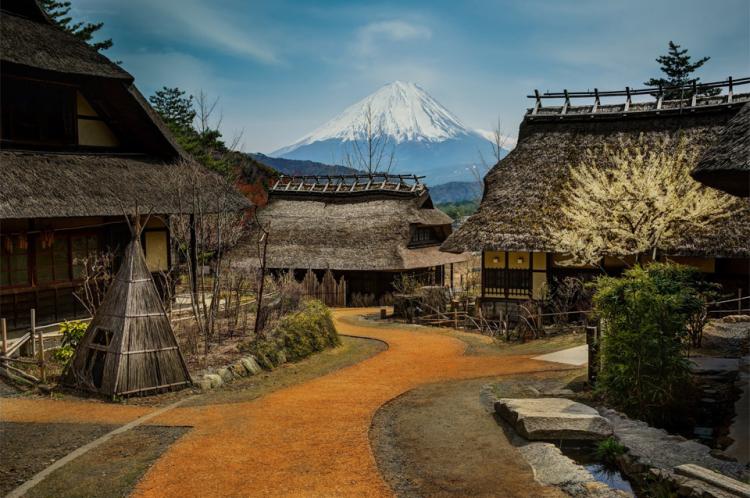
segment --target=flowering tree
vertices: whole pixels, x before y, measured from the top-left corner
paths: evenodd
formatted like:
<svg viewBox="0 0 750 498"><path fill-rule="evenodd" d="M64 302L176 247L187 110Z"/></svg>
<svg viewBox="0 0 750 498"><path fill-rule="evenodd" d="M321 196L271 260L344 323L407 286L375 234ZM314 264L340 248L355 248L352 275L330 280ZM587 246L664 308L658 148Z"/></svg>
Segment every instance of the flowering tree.
<svg viewBox="0 0 750 498"><path fill-rule="evenodd" d="M572 255L570 263L598 265L605 254L622 258L649 255L656 260L658 250L664 249L666 242L690 233L701 233L713 227L717 221L731 216L737 208L736 200L716 190L705 188L688 175L696 161L698 152L683 140L664 139L648 144L642 136L637 139L621 139L616 147L605 146L603 153L588 151L580 165L571 169L570 177L562 191L562 201L558 226L549 235L552 243L563 252Z"/></svg>

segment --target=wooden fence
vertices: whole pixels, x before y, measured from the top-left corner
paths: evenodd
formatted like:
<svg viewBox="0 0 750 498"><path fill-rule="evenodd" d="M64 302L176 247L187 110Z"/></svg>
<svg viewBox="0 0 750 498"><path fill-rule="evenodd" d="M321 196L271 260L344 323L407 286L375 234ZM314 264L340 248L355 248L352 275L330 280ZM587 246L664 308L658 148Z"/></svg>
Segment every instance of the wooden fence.
<svg viewBox="0 0 750 498"><path fill-rule="evenodd" d="M320 300L328 306L337 306L342 307L347 305L346 298L346 282L343 276L337 281L330 270L326 270L321 281L319 281L317 276L312 270L308 270L303 280L304 296Z"/></svg>

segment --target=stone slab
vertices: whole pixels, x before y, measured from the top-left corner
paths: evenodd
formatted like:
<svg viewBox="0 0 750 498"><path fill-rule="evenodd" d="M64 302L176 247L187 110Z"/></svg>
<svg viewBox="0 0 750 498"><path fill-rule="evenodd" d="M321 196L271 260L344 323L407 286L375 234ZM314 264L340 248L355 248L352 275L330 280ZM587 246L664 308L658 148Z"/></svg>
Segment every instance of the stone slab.
<svg viewBox="0 0 750 498"><path fill-rule="evenodd" d="M532 359L557 363L579 366L587 365L588 359L588 345L582 345L576 347L550 353L534 357Z"/></svg>
<svg viewBox="0 0 750 498"><path fill-rule="evenodd" d="M699 480L709 484L711 486L722 490L728 492L733 495L744 498L750 498L750 485L744 483L697 465L693 464L685 464L675 467L675 473L690 478Z"/></svg>
<svg viewBox="0 0 750 498"><path fill-rule="evenodd" d="M737 358L728 358L701 356L691 357L691 360L690 370L697 374L702 374L723 373L737 371L740 366L740 360Z"/></svg>
<svg viewBox="0 0 750 498"><path fill-rule="evenodd" d="M495 411L505 420L512 425L520 435L529 440L597 440L606 438L612 434L612 425L594 409L586 405L563 398L529 398L511 399L505 398L497 401L494 406Z"/></svg>

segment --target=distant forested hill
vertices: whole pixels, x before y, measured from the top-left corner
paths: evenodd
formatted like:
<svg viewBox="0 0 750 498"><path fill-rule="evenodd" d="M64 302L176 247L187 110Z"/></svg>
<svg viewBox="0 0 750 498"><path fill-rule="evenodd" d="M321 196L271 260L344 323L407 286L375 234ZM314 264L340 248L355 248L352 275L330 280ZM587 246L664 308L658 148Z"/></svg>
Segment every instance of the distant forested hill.
<svg viewBox="0 0 750 498"><path fill-rule="evenodd" d="M474 201L480 199L481 195L481 187L475 182L450 182L430 187L430 191L434 204L457 203L465 201Z"/></svg>
<svg viewBox="0 0 750 498"><path fill-rule="evenodd" d="M249 155L257 161L273 168L285 175L331 175L354 174L359 172L357 170L343 166L332 165L306 160L301 160L278 158L270 157L260 153L250 153Z"/></svg>

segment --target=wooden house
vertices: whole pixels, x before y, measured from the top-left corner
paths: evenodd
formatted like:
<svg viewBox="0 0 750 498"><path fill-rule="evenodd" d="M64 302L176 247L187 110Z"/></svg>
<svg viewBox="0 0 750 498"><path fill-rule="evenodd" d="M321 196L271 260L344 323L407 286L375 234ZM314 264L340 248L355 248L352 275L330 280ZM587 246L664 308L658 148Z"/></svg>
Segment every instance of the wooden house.
<svg viewBox="0 0 750 498"><path fill-rule="evenodd" d="M734 94L734 86L750 82L750 78L708 85L729 90L715 97L694 97L684 100L667 101L647 96L645 101L635 102L633 96L658 93L658 89L628 90L620 92L568 92L529 96L536 100L534 107L528 110L520 127L517 146L486 175L484 195L479 208L441 247L447 251L482 251L482 299L484 312L489 315L513 311L521 301L542 298L545 291L566 276L592 277L602 271L598 268L571 267L562 263L566 257L547 235L556 227L562 197L560 193L569 176L570 169L578 166L585 154L617 146L622 138L642 138L647 141L678 135L700 150L708 149L739 113L746 113L750 94ZM731 292L741 289L747 295L750 270L750 206L746 203L738 214L717 224L714 229L700 234L683 232L679 238L667 241L662 253L671 260L696 266ZM601 264L605 272L617 274L625 264L615 257L605 257ZM541 105L549 99L563 99L562 106ZM587 105L571 105L571 99L589 98ZM617 104L601 104L602 97L620 100Z"/></svg>
<svg viewBox="0 0 750 498"><path fill-rule="evenodd" d="M0 179L0 317L6 318L10 329L27 326L30 309L35 309L38 323L49 323L86 314L72 293L80 284L84 258L109 250L121 255L131 236L122 216L137 210L154 215L141 237L147 263L152 273L170 268L171 262L168 215L187 212L184 204L166 188L193 166L134 84L134 77L80 40L56 27L35 1L2 0L0 28ZM232 200L238 210L250 205L237 193ZM202 169L197 175L214 176Z"/></svg>
<svg viewBox="0 0 750 498"><path fill-rule="evenodd" d="M270 188L268 205L258 211L258 218L268 231L267 267L273 270L295 270L300 280L307 270L314 270L321 279L325 270L331 270L335 279L346 281L346 303L351 304L354 295L372 295L377 300L393 290L394 277L403 273L414 275L426 284L443 285L449 277L450 264L468 259L463 255L447 254L438 249L451 232L451 218L434 207L427 187L415 176L377 175L331 177L309 176L282 177ZM242 247L241 256L250 265L258 265L256 244L252 242Z"/></svg>

